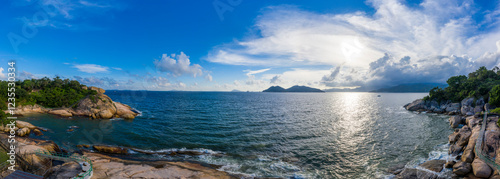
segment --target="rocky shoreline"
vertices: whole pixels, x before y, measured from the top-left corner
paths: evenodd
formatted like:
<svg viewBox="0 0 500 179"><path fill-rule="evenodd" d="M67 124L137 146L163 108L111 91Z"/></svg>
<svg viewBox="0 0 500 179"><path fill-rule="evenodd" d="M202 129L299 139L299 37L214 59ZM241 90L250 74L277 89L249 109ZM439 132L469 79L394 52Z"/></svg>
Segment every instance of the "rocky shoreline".
<svg viewBox="0 0 500 179"><path fill-rule="evenodd" d="M79 101L75 104L70 107L53 108L46 108L36 104L34 105L17 106L15 112L14 110L15 115L25 115L33 113L44 113L56 115L63 117L67 117L78 116L88 117L92 119L109 119L114 118L133 119L140 113L124 103L114 102L111 98L104 94L105 90L95 87L90 87L91 90L94 90L98 93L94 95L89 95ZM7 113L10 111L5 111L3 112Z"/></svg>
<svg viewBox="0 0 500 179"><path fill-rule="evenodd" d="M117 156L126 154L129 149L123 147L96 145L92 146L88 145L79 145L80 151L70 154L72 155L88 157L92 161L93 167L93 177L96 178L199 178L216 179L220 178L225 179L236 178L240 178L243 176L236 176L216 169L220 167L197 162L160 160L150 161L130 160L118 158ZM24 132L44 129L23 121L16 121L16 142L17 146L16 151L17 155L37 169L41 171L47 171L44 177L49 178L66 178L76 175L81 172L81 167L75 163L67 163L55 165L48 159L32 154L35 150L56 153L67 153L67 151L61 148L52 141L29 138L30 132ZM8 142L10 129L8 127L0 125L0 141L3 146L10 146ZM175 153L175 155L202 155L197 153L184 152L186 153ZM10 173L9 170L0 173L0 178L4 177ZM23 170L22 167L18 164L15 169ZM114 156L107 155L114 154Z"/></svg>
<svg viewBox="0 0 500 179"><path fill-rule="evenodd" d="M491 157L496 159L496 163L500 165L500 129L497 124L499 118L497 115L489 116L486 124L483 124L481 115L484 110L495 109L482 99L467 98L458 103L445 102L441 104L435 101L425 101L421 99L416 100L404 106L404 108L410 111L433 113L451 115L449 119L450 127L454 128L454 132L448 136L449 148L448 153L454 159L450 160L430 160L423 163L416 168L406 168L403 166L392 167L389 172L395 175L395 178L407 179L418 178L446 178L440 174L447 168L452 171L452 175L446 177L457 178L481 178L500 179L499 172L493 169L478 157L474 148L482 125L486 125L484 137L483 151Z"/></svg>

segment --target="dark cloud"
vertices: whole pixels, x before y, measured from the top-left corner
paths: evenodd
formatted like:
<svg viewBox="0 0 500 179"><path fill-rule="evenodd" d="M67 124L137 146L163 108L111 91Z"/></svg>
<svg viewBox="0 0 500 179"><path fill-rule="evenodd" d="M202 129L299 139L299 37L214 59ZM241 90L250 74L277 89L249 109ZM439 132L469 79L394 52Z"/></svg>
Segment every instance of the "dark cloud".
<svg viewBox="0 0 500 179"><path fill-rule="evenodd" d="M282 82L279 75L277 75L273 77L270 81L271 84L277 84Z"/></svg>

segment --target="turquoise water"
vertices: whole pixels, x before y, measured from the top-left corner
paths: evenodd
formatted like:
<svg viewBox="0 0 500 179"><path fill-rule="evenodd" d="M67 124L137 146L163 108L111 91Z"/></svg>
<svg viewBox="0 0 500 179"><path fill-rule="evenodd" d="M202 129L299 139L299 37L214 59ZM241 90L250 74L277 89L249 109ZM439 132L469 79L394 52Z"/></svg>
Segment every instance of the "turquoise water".
<svg viewBox="0 0 500 179"><path fill-rule="evenodd" d="M203 152L201 156L171 156L163 154L143 155L132 152L130 156L154 159L178 159L199 161L223 166L220 170L253 176L309 178L377 178L390 176L384 171L390 166L401 163L414 163L435 156L440 157L446 149L442 144L447 144L447 137L452 131L449 127L446 116L427 114L419 114L403 110L403 105L426 95L425 93L278 93L182 92L109 91L105 93L115 101L125 103L143 113L134 120L91 120L79 117L69 119L48 115L35 115L22 118L36 125L51 129L39 138L52 139L66 149L74 149L76 144L105 144L131 147L143 150L162 152L177 150L191 150ZM67 132L68 126L80 126L74 132Z"/></svg>

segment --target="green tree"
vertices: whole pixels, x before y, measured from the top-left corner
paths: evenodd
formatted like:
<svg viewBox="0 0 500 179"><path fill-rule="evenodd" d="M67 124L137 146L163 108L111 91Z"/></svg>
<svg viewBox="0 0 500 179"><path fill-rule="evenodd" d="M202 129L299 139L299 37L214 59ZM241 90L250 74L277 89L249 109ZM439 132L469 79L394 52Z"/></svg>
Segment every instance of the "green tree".
<svg viewBox="0 0 500 179"><path fill-rule="evenodd" d="M493 87L489 93L490 97L489 99L489 103L496 106L500 106L500 85L497 85Z"/></svg>

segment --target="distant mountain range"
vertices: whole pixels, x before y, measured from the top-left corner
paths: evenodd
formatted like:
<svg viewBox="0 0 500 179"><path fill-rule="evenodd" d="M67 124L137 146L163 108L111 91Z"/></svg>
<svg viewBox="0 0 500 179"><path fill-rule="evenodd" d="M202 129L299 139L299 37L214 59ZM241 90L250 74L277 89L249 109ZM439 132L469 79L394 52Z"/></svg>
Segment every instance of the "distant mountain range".
<svg viewBox="0 0 500 179"><path fill-rule="evenodd" d="M386 88L382 88L375 90L369 92L397 92L401 93L406 92L429 92L432 88L437 87L444 88L448 86L447 84L437 83L411 83L407 84L402 84L395 86Z"/></svg>
<svg viewBox="0 0 500 179"><path fill-rule="evenodd" d="M269 88L263 91L264 92L325 92L319 89L309 87L305 86L300 86L296 85L286 89L282 88L284 87L276 86L272 86Z"/></svg>

